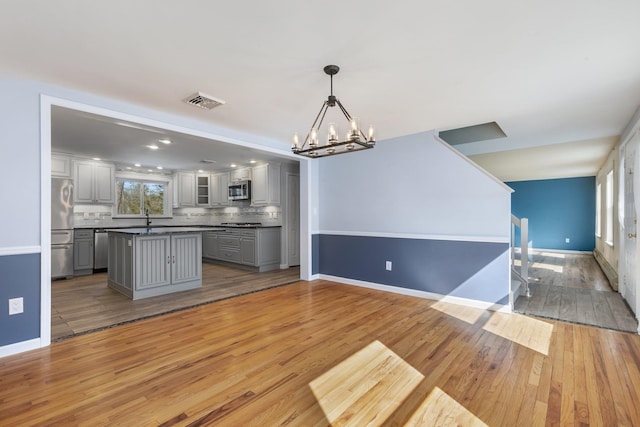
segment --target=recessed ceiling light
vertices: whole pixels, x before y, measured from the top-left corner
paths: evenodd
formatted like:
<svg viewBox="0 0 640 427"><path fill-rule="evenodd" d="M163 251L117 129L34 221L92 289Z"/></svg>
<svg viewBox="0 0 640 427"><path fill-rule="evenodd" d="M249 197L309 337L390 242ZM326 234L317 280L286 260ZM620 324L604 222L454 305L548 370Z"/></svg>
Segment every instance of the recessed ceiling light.
<svg viewBox="0 0 640 427"><path fill-rule="evenodd" d="M229 167L236 167L237 165L233 163L229 165L231 166Z"/></svg>
<svg viewBox="0 0 640 427"><path fill-rule="evenodd" d="M148 172L153 172L153 170L151 169L147 169Z"/></svg>
<svg viewBox="0 0 640 427"><path fill-rule="evenodd" d="M158 166L156 167L158 170L162 170L164 168L162 166Z"/></svg>
<svg viewBox="0 0 640 427"><path fill-rule="evenodd" d="M135 163L134 166L137 167L141 167L141 164L139 163Z"/></svg>
<svg viewBox="0 0 640 427"><path fill-rule="evenodd" d="M98 157L94 157L93 160L98 161L100 161L102 159Z"/></svg>
<svg viewBox="0 0 640 427"><path fill-rule="evenodd" d="M201 173L205 172L201 169L197 171L199 172L197 173Z"/></svg>
<svg viewBox="0 0 640 427"><path fill-rule="evenodd" d="M131 170L133 168L129 167L126 167L127 170Z"/></svg>
<svg viewBox="0 0 640 427"><path fill-rule="evenodd" d="M164 144L171 144L172 141L168 139L161 139L158 141Z"/></svg>
<svg viewBox="0 0 640 427"><path fill-rule="evenodd" d="M152 145L147 145L148 148L153 150L157 150L159 147L157 145L151 144Z"/></svg>
<svg viewBox="0 0 640 427"><path fill-rule="evenodd" d="M257 162L254 160L250 160L251 165L252 164L255 164Z"/></svg>

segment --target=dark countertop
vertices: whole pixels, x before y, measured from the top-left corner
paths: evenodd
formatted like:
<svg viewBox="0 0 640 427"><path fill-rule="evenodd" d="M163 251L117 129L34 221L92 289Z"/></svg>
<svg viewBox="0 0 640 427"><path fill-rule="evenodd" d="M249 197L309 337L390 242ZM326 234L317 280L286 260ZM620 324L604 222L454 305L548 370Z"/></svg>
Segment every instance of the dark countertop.
<svg viewBox="0 0 640 427"><path fill-rule="evenodd" d="M162 228L200 228L202 232L204 228L209 229L241 228L272 228L281 227L281 225L200 225L194 224L196 225L162 225L152 226L151 228L157 229ZM81 226L75 226L74 229L96 229L115 230L138 229L147 228L143 226L124 226L120 227L116 226L106 226L85 225Z"/></svg>
<svg viewBox="0 0 640 427"><path fill-rule="evenodd" d="M187 233L207 231L218 231L222 230L221 228L205 227L151 227L149 228L143 227L139 228L113 229L105 229L110 232L125 234L140 235L155 235L179 233Z"/></svg>

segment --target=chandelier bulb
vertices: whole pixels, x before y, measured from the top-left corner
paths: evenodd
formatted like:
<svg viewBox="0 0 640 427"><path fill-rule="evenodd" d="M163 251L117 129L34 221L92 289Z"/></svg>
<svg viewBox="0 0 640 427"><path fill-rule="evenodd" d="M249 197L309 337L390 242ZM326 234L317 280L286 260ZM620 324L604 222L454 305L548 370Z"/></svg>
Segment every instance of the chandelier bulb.
<svg viewBox="0 0 640 427"><path fill-rule="evenodd" d="M338 134L336 129L335 124L331 123L329 124L328 135L328 142L330 143L334 143L338 141Z"/></svg>
<svg viewBox="0 0 640 427"><path fill-rule="evenodd" d="M374 136L374 129L372 125L370 125L368 131L368 142L372 142L375 141Z"/></svg>
<svg viewBox="0 0 640 427"><path fill-rule="evenodd" d="M311 128L310 135L310 140L309 142L310 146L316 146L317 144L317 132L316 128Z"/></svg>
<svg viewBox="0 0 640 427"><path fill-rule="evenodd" d="M292 149L296 150L299 149L299 138L298 133L294 133L293 138L293 142Z"/></svg>

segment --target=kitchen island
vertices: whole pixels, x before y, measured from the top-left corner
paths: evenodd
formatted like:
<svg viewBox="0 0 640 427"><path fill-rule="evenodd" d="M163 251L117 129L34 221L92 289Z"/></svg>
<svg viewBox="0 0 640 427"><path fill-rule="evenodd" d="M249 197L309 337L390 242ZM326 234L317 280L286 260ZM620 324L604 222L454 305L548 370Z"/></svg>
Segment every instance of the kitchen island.
<svg viewBox="0 0 640 427"><path fill-rule="evenodd" d="M108 229L109 236L108 281L109 287L135 300L202 287L202 232L219 230L215 228L183 227L159 227L155 228Z"/></svg>

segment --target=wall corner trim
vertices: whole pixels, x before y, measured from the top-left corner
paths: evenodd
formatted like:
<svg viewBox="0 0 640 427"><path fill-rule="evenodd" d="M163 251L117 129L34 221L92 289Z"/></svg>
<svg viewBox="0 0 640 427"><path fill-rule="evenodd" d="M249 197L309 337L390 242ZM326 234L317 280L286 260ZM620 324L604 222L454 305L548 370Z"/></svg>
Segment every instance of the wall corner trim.
<svg viewBox="0 0 640 427"><path fill-rule="evenodd" d="M409 296L455 304L470 307L488 310L497 312L512 313L511 308L507 305L492 303L476 300L433 293L429 292L416 290L400 287L381 284L328 275L323 274L319 274L318 279L349 285L361 287Z"/></svg>
<svg viewBox="0 0 640 427"><path fill-rule="evenodd" d="M515 191L499 179L476 163L460 152L447 143L436 134L434 134L434 139L440 143L443 146L460 158L472 166L492 180L505 190L511 193Z"/></svg>
<svg viewBox="0 0 640 427"><path fill-rule="evenodd" d="M18 255L35 254L41 253L41 246L22 246L18 247L10 247L0 248L0 256Z"/></svg>

